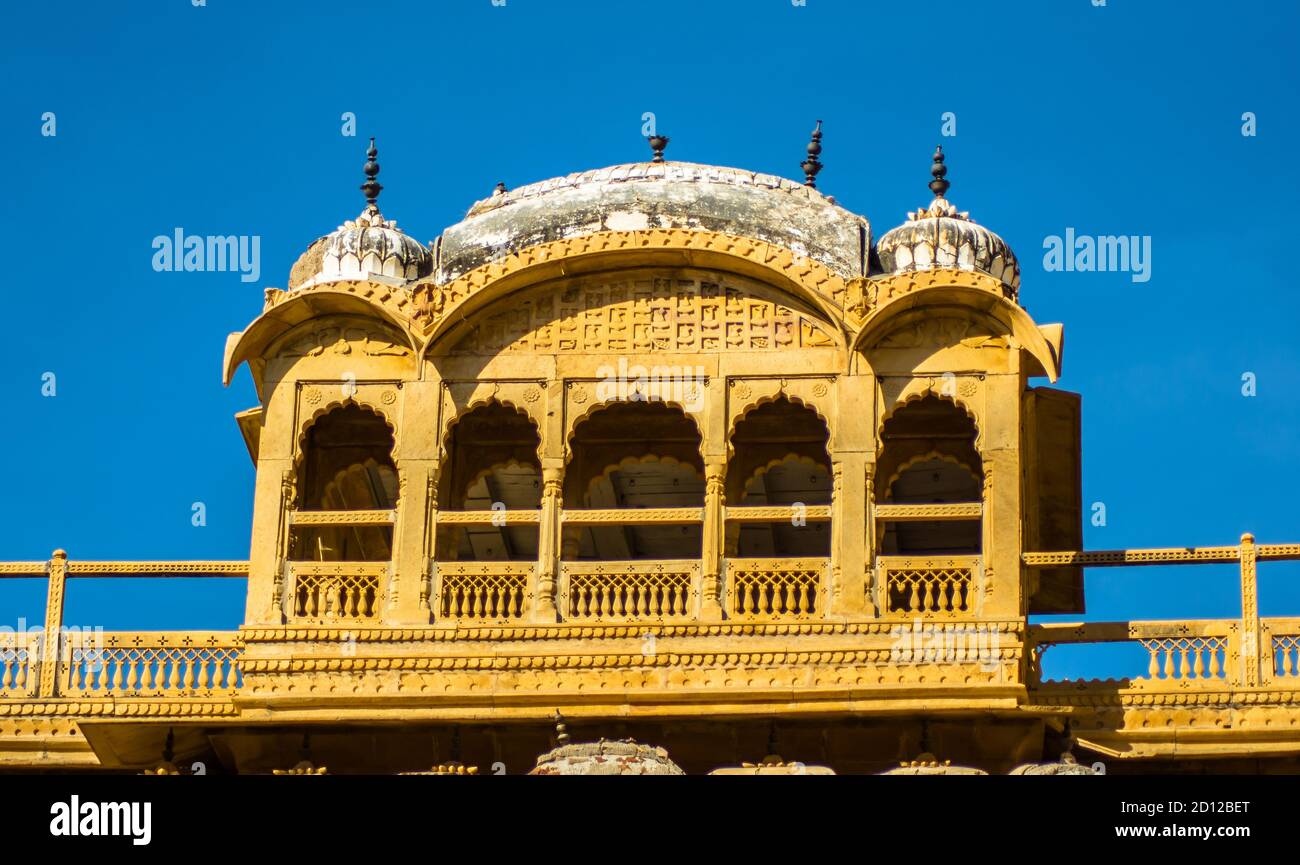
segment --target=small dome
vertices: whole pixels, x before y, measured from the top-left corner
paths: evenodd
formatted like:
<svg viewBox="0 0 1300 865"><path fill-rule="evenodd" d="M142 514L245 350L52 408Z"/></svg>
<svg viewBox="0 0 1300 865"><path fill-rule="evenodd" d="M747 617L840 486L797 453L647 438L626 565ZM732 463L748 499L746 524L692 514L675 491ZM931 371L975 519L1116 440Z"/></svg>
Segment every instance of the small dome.
<svg viewBox="0 0 1300 865"><path fill-rule="evenodd" d="M384 218L376 205L369 205L356 219L347 221L334 232L313 243L295 265L290 282L291 289L309 281L324 281L338 279L358 279L376 275L407 281L426 276L433 271L433 259L428 249L398 229L396 222Z"/></svg>
<svg viewBox="0 0 1300 865"><path fill-rule="evenodd" d="M356 219L347 221L332 233L315 241L293 265L289 281L290 291L305 284L348 279L365 279L377 276L400 281L410 281L429 275L433 269L433 257L427 248L398 229L395 221L385 219L377 206L377 198L383 187L376 180L379 170L376 147L372 138L364 168L367 179L360 187L367 197L367 206Z"/></svg>
<svg viewBox="0 0 1300 865"><path fill-rule="evenodd" d="M960 212L944 197L949 186L941 148L935 152L930 188L936 195L929 207L909 214L907 222L881 236L874 251L881 271L886 274L946 268L978 271L998 279L1009 288L1013 299L1019 288L1019 267L1012 250L998 235L971 220L968 213Z"/></svg>

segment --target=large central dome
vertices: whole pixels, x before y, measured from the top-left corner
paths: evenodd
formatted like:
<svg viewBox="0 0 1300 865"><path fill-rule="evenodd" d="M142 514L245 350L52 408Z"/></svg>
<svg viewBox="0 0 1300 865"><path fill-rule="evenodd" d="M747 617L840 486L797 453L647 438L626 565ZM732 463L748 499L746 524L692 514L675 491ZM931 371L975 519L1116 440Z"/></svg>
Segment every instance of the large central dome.
<svg viewBox="0 0 1300 865"><path fill-rule="evenodd" d="M475 204L462 222L447 228L438 242L437 281L447 282L474 268L535 245L606 231L629 231L655 229L697 229L749 237L777 244L821 263L845 278L863 275L870 241L869 223L809 186L772 175L733 168L668 161L633 163L576 173L498 193Z"/></svg>

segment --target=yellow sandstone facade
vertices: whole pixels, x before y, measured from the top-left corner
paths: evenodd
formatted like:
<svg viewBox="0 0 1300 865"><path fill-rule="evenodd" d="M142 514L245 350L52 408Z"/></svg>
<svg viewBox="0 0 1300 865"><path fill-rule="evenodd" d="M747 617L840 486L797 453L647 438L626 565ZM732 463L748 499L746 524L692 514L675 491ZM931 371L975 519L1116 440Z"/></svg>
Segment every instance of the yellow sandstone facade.
<svg viewBox="0 0 1300 865"><path fill-rule="evenodd" d="M226 344L225 380L248 363L260 402L236 417L257 470L248 562L90 562L67 558L0 564L0 576L48 576L46 634L59 634L66 580L121 575L247 577L246 621L235 633L110 633L98 642L13 633L0 637L0 770L93 769L234 772L608 773L610 765L639 773L1083 773L1095 771L1293 771L1300 768L1300 618L1260 619L1254 578L1259 561L1300 558L1300 544L1240 543L1219 548L1081 551L1080 397L1030 381L1061 375L1063 326L1036 323L1019 302L1019 268L1007 244L949 204L942 153L934 159L931 204L885 235L806 184L734 169L662 161L663 140L652 160L496 192L426 247L380 214L373 144L363 214L311 245L282 289L267 289L264 313ZM1083 567L1208 562L1240 564L1242 617L1226 620L1030 625L1032 613L1083 613ZM1150 661L1120 681L1044 681L1041 656L1060 643L1140 642Z"/></svg>

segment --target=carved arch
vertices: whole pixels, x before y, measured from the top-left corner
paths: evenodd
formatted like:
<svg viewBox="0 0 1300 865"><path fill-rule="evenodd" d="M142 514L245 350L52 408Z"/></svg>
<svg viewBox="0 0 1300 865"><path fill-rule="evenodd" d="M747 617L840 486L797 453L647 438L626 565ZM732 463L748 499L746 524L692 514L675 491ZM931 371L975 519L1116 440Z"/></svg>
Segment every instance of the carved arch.
<svg viewBox="0 0 1300 865"><path fill-rule="evenodd" d="M312 428L324 417L337 410L345 408L350 405L355 406L374 414L386 425L392 434L393 440L392 457L396 465L396 455L400 452L398 444L399 438L398 425L379 401L358 398L359 394L332 400L322 404L300 420L295 441L294 465L299 468L305 455L306 439Z"/></svg>
<svg viewBox="0 0 1300 865"><path fill-rule="evenodd" d="M379 300L338 285L331 285L293 294L270 305L242 332L231 334L227 340L223 365L223 385L229 385L238 367L245 362L249 363L259 398L265 399L264 377L267 360L266 353L273 343L306 322L330 316L349 316L381 322L395 330L416 358L420 355L422 346L412 331L407 320Z"/></svg>
<svg viewBox="0 0 1300 865"><path fill-rule="evenodd" d="M835 439L835 427L832 423L835 385L835 376L766 378L733 378L728 381L730 393L726 438L727 456L734 455L733 439L738 425L753 411L767 404L786 399L793 404L811 410L826 427L828 435L827 450Z"/></svg>
<svg viewBox="0 0 1300 865"><path fill-rule="evenodd" d="M976 431L976 437L972 445L983 458L983 448L984 433L980 410L964 397L946 392L942 385L936 386L936 377L919 376L910 380L889 406L880 415L876 429L876 438L878 446L882 439L885 424L896 414L910 405L921 401L928 397L934 397L952 404L970 419Z"/></svg>
<svg viewBox="0 0 1300 865"><path fill-rule="evenodd" d="M854 354L867 352L894 329L895 322L907 312L924 308L953 307L966 315L985 315L1001 324L1019 345L1038 364L1030 375L1046 375L1053 383L1059 378L1061 361L1056 349L1024 309L1005 296L1004 286L994 278L975 272L939 269L931 271L901 274L873 281L874 305L864 304L855 311L861 315L859 329L853 341Z"/></svg>
<svg viewBox="0 0 1300 865"><path fill-rule="evenodd" d="M566 399L569 409L566 413L566 420L564 438L566 460L572 458L574 437L582 424L602 411L620 405L636 405L635 401L615 400L597 401L594 397L595 384L590 382L569 382L566 388ZM708 421L703 412L693 412L681 401L656 399L642 401L648 405L660 404L678 410L694 427L700 442L701 459L703 459L705 432ZM582 388L588 395L584 398L575 396L575 392Z"/></svg>
<svg viewBox="0 0 1300 865"><path fill-rule="evenodd" d="M844 346L852 340L842 313L846 281L821 263L786 248L757 239L700 230L652 229L643 231L607 231L576 238L539 244L483 265L441 286L429 282L414 289L419 309L415 318L425 333L425 356L462 322L510 294L561 277L646 266L713 269L751 278L787 293L819 312L838 334Z"/></svg>
<svg viewBox="0 0 1300 865"><path fill-rule="evenodd" d="M447 445L456 424L477 409L495 404L513 410L531 422L538 434L539 442L537 451L538 459L542 459L544 447L542 442L546 411L546 385L544 381L504 381L484 380L471 382L444 382L441 389L443 402L438 440L440 459L446 459L448 455Z"/></svg>
<svg viewBox="0 0 1300 865"><path fill-rule="evenodd" d="M689 469L699 480L703 481L705 476L703 471L690 463L670 455L650 454L625 457L616 462L608 464L598 473L591 476L584 491L584 495L588 496L598 483L609 480L613 473L632 466L654 463L660 463L666 466L680 466Z"/></svg>
<svg viewBox="0 0 1300 865"><path fill-rule="evenodd" d="M936 461L941 461L953 464L963 469L979 484L983 484L984 478L983 470L977 471L965 462L952 455L943 453L936 450L932 450L927 453L915 455L902 462L885 482L882 488L886 491L892 490L894 483L901 478L904 473L913 466L927 462Z"/></svg>

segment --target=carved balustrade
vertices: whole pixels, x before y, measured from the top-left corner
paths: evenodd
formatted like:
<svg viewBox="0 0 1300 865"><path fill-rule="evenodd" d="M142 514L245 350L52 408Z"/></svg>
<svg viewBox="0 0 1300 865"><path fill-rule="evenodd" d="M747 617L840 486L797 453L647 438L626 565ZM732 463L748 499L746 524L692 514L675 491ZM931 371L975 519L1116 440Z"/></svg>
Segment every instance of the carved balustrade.
<svg viewBox="0 0 1300 865"><path fill-rule="evenodd" d="M697 617L701 568L700 560L647 560L600 562L564 562L561 566L560 597L559 608L565 620L599 622L690 620Z"/></svg>
<svg viewBox="0 0 1300 865"><path fill-rule="evenodd" d="M482 562L444 562L436 564L436 577L438 581L436 614L439 618L469 621L505 621L522 620L529 614L531 607L530 582L537 566L532 562L486 561Z"/></svg>
<svg viewBox="0 0 1300 865"><path fill-rule="evenodd" d="M806 619L824 616L826 607L826 590L829 558L727 558L725 568L727 587L727 616L738 619Z"/></svg>
<svg viewBox="0 0 1300 865"><path fill-rule="evenodd" d="M146 697L213 696L237 691L242 683L239 665L243 645L238 635L227 633L120 633L84 633L66 636L60 663L58 694L64 697L94 697L113 696Z"/></svg>
<svg viewBox="0 0 1300 865"><path fill-rule="evenodd" d="M40 654L39 648L41 644L40 635L21 632L0 633L0 697L21 697L33 695L36 689L37 677L37 660Z"/></svg>
<svg viewBox="0 0 1300 865"><path fill-rule="evenodd" d="M380 614L384 589L390 570L389 562L291 562L287 564L292 588L292 618L297 621L340 622L377 620Z"/></svg>
<svg viewBox="0 0 1300 865"><path fill-rule="evenodd" d="M956 555L952 556L877 556L877 580L882 596L882 608L887 615L934 617L956 617L973 616L976 612L976 594L981 573L981 558L975 555Z"/></svg>

